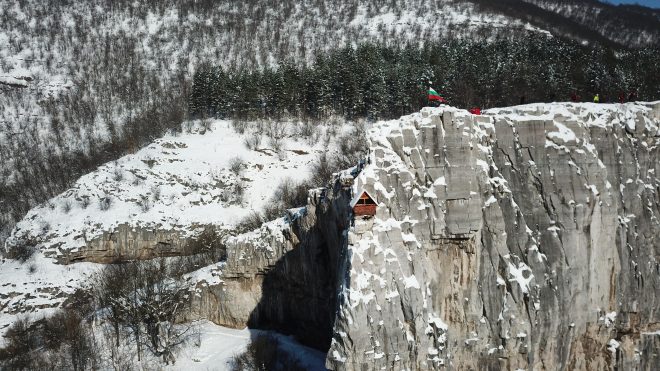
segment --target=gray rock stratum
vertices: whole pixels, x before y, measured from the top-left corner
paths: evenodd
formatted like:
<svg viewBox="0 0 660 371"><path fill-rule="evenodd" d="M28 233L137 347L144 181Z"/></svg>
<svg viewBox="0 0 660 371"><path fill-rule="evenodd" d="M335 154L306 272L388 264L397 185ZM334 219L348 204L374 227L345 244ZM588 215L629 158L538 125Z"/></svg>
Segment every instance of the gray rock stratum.
<svg viewBox="0 0 660 371"><path fill-rule="evenodd" d="M538 104L491 110L479 117L450 107L430 109L397 120L377 123L369 130L370 160L348 188L337 182L331 189L311 190L308 208L284 222L265 225L261 230L229 240L227 264L221 267L220 281L210 285L199 281L194 316L209 317L219 324L273 328L296 335L302 341L328 351L326 367L337 370L411 370L442 369L465 370L655 370L660 366L660 235L659 208L660 102L646 104L602 105L584 104ZM353 195L366 189L379 204L375 218L353 218L348 203Z"/></svg>
<svg viewBox="0 0 660 371"><path fill-rule="evenodd" d="M357 179L355 190L366 188L379 199L378 215L373 220L358 220L349 233L350 276L342 285L345 299L337 317L327 365L335 369L524 369L651 369L659 364L657 341L660 325L658 310L660 289L658 187L660 133L658 127L660 104L649 108L632 105L531 105L493 111L479 118L454 109L423 110L420 114L379 125L371 131L373 162Z"/></svg>

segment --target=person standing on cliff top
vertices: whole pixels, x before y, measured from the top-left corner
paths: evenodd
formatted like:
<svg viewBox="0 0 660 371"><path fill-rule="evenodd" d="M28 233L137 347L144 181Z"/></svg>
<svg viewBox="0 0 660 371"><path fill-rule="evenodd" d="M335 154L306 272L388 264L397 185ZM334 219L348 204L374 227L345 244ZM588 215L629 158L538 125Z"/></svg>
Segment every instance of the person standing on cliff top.
<svg viewBox="0 0 660 371"><path fill-rule="evenodd" d="M596 94L593 99L594 104L595 103L599 103L600 102L600 98L599 94Z"/></svg>

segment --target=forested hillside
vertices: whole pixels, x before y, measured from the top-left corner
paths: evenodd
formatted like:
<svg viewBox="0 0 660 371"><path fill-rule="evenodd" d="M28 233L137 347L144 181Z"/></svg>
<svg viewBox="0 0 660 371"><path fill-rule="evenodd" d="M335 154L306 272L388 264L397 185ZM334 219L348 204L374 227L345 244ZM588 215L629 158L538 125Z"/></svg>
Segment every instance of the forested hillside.
<svg viewBox="0 0 660 371"><path fill-rule="evenodd" d="M556 14L566 19L566 22L570 22L592 31L612 42L622 46L631 46L635 47L660 45L660 11L635 5L615 5L595 0L522 0L542 9Z"/></svg>
<svg viewBox="0 0 660 371"><path fill-rule="evenodd" d="M53 2L0 0L0 243L13 226L30 208L62 191L76 179L100 164L137 149L184 120L190 79L202 60L231 69L252 70L277 65L284 60L299 63L310 60L317 51L326 51L364 41L419 45L425 40L447 37L467 36L486 40L518 30L521 34L540 31L508 17L476 11L473 5L450 1L418 0L413 1L353 0L307 2L292 1L220 1L172 0L152 2L111 1L97 0L88 2L68 1Z"/></svg>
<svg viewBox="0 0 660 371"><path fill-rule="evenodd" d="M356 48L349 47L318 55L313 62L303 68L288 64L259 71L235 71L205 63L195 72L189 110L195 118L209 116L242 119L296 117L319 119L334 115L365 119L394 118L416 111L427 104L426 90L430 83L454 106L465 108L476 106L484 108L519 104L521 100L527 102L568 101L573 94L589 102L595 94L600 94L603 102L617 102L622 93L627 101L630 93L643 100L660 99L660 49L646 49L614 52L605 48L583 46L576 42L540 36L517 40L500 40L490 43L454 40L425 44L423 48L409 47L390 47L373 44L364 44Z"/></svg>
<svg viewBox="0 0 660 371"><path fill-rule="evenodd" d="M631 47L660 46L660 13L656 10L650 8L634 5L614 5L596 0L500 0L496 1L484 0L466 0L477 5L479 10L493 12L528 22L532 25L550 31L553 35L565 37L586 43L598 43L609 46L618 47Z"/></svg>

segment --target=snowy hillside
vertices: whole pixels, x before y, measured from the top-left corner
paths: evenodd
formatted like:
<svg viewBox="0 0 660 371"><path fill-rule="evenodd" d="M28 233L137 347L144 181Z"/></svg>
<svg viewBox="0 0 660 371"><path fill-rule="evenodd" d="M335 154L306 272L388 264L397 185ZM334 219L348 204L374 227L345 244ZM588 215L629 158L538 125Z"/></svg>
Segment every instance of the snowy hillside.
<svg viewBox="0 0 660 371"><path fill-rule="evenodd" d="M85 280L100 270L103 266L92 263L81 263L71 266L67 266L54 264L53 259L46 258L38 252L28 263L22 263L16 260L2 260L0 264L0 313L0 334L4 335L10 325L20 318L31 318L35 320L51 315L78 289L85 286ZM4 338L0 335L0 347L4 346Z"/></svg>
<svg viewBox="0 0 660 371"><path fill-rule="evenodd" d="M38 321L58 313L81 293L96 289L90 285L103 271L105 264L83 262L61 265L61 254L85 249L86 245L104 235L115 233L120 225L132 230L161 231L184 238L197 235L206 225L231 231L243 217L260 212L273 197L278 185L286 180L296 184L307 179L322 153L334 158L344 133L350 134L353 126L338 120L313 127L299 122L239 123L219 120L187 122L183 124L182 133L164 136L137 152L106 164L78 180L73 187L31 211L16 227L8 240L8 245L29 240L37 249L25 262L4 258L0 264L0 332L3 336L13 324L20 320ZM302 346L293 339L273 333L224 328L208 322L193 323L193 331L177 350L177 364L165 369L230 370L229 360L245 350L247 344L259 334L275 336L280 350L310 370L322 370L325 354ZM188 295L195 295L200 286L217 285L225 263L220 262L182 276ZM139 361L129 350L130 357L121 362L150 368L163 366L158 357L148 356ZM95 324L96 342L101 345L108 341L106 324ZM102 362L113 362L120 362L110 354L101 354ZM286 220L279 219L270 224L279 229ZM5 339L0 338L0 348L6 345ZM248 240L255 232L245 235Z"/></svg>
<svg viewBox="0 0 660 371"><path fill-rule="evenodd" d="M230 369L228 363L232 357L243 351L250 339L261 334L272 334L266 331L242 329L244 330L237 330L221 327L209 322L201 322L200 327L201 333L199 347L192 344L181 351L180 358L175 365L165 368L165 370L213 370L222 371ZM309 371L325 371L324 363L325 359L325 354L317 350L300 345L292 338L278 334L272 333L279 342L279 351L286 353L298 360Z"/></svg>
<svg viewBox="0 0 660 371"><path fill-rule="evenodd" d="M125 38L134 45L124 53L135 54L147 67L168 75L182 69L191 73L197 58L215 56L226 66L263 66L278 62L284 58L307 59L318 49L328 50L343 45L371 40L386 42L421 42L446 36L473 36L477 33L486 38L515 29L541 31L515 19L479 11L471 4L448 0L386 1L324 1L313 3L282 1L276 4L267 1L237 2L224 1L203 3L166 1L158 4L116 2L110 5L102 1L53 5L32 1L16 3L4 0L0 13L3 23L0 35L3 76L16 79L35 78L34 87L49 81L67 80L79 72L71 67L84 65L89 62L72 59L73 55L87 55L97 58L108 52L121 52L113 48Z"/></svg>
<svg viewBox="0 0 660 371"><path fill-rule="evenodd" d="M620 5L615 6L606 2L591 0L587 1L583 0L562 1L552 0L522 0L525 2L533 4L540 8L564 17L569 22L574 22L618 44L633 46L660 46L660 18L658 18L658 12L650 8Z"/></svg>
<svg viewBox="0 0 660 371"><path fill-rule="evenodd" d="M261 136L250 130L243 134L237 134L228 121L216 121L209 125L209 131L192 124L192 132L166 136L137 152L102 166L97 170L80 178L73 187L39 207L32 209L18 225L7 242L11 245L17 240L43 241L42 251L47 255L56 255L60 252L78 249L104 232L115 229L120 224L127 224L132 228L171 230L180 230L183 235L195 232L195 226L214 225L231 227L250 213L261 211L278 184L288 178L296 182L307 179L311 165L324 150L321 139L310 145L308 140L291 138L296 129L289 124L286 130L290 133L277 145L282 147L279 153L265 139L253 149L248 149L245 142Z"/></svg>
<svg viewBox="0 0 660 371"><path fill-rule="evenodd" d="M367 41L418 45L441 37L466 36L488 39L498 35L510 35L512 29L528 32L540 32L524 22L478 10L471 4L451 1L420 0L401 2L374 0L367 1L275 2L262 0L249 2L201 1L130 2L126 1L54 2L0 0L0 175L0 241L4 240L14 224L33 206L65 190L79 177L100 164L135 150L184 120L189 83L193 73L204 60L231 68L249 69L267 66L287 60L301 62L309 60L317 52ZM46 182L36 174L46 174Z"/></svg>
<svg viewBox="0 0 660 371"><path fill-rule="evenodd" d="M0 264L0 319L0 328L10 322L13 314L26 313L42 316L41 310L61 305L77 288L84 287L86 278L100 269L102 264L80 263L64 266L55 263L64 254L83 253L88 243L116 232L120 225L130 230L164 231L177 238L196 236L207 226L230 230L243 218L254 213L260 213L273 196L278 185L286 179L296 183L309 178L311 168L322 152L332 156L337 150L339 134L350 129L351 125L337 126L329 124L314 128L310 137L299 136L303 123L273 123L269 125L281 134L277 141L262 139L261 130L267 130L258 123L244 123L245 131L240 135L229 121L201 122L184 122L184 132L177 135L168 135L135 153L118 159L79 179L73 187L30 211L14 229L7 242L7 247L26 243L37 246L37 251L25 264L9 259Z"/></svg>

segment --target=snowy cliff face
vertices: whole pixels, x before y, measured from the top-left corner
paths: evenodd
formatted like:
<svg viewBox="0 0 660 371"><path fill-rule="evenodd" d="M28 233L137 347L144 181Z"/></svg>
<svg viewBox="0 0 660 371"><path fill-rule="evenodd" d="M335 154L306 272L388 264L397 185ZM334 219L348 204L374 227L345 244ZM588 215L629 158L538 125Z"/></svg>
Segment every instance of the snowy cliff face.
<svg viewBox="0 0 660 371"><path fill-rule="evenodd" d="M226 239L227 259L186 275L191 288L192 308L181 320L205 318L224 326L274 329L327 352L326 367L337 370L434 369L653 370L660 354L660 284L659 243L660 102L648 104L537 104L490 110L480 117L452 107L430 108L400 119L371 125L369 162L360 173L356 168L340 173L328 188L310 190L307 205L253 231ZM212 132L165 137L146 148L81 178L75 187L30 212L15 229L9 242L25 236L38 242L40 249L26 265L9 259L0 264L0 331L20 314L47 315L114 256L149 258L154 243L183 240L204 223L231 228L239 217L262 206L273 192L271 185L288 176L298 180L308 176L313 158L323 151L335 152L337 147L289 141L287 158L279 158L264 150L246 151L240 144L244 138L230 130L227 122L216 122ZM376 216L368 219L351 218L350 199L364 189L379 203ZM245 161L240 177L245 184L245 199L240 201L222 196L236 188L228 159L239 154ZM105 196L114 199L108 209L100 206Z"/></svg>
<svg viewBox="0 0 660 371"><path fill-rule="evenodd" d="M421 113L374 125L370 133L372 163L357 177L353 191L368 190L379 202L377 214L373 219L357 219L347 234L348 274L339 274L339 308L326 365L332 369L590 369L651 369L658 363L660 264L657 260L660 251L659 188L660 103L645 105L539 104L491 110L478 117L453 108L424 109Z"/></svg>
<svg viewBox="0 0 660 371"><path fill-rule="evenodd" d="M449 107L430 109L393 121L376 123L370 131L371 161L348 188L340 185L341 173L332 188L311 190L307 208L228 241L228 262L194 277L197 293L192 318L205 317L225 326L269 328L293 335L306 344L328 351L326 367L337 370L392 369L571 369L598 370L615 368L650 370L657 364L660 339L658 312L659 276L658 165L660 103L644 105L542 104L492 110L480 117ZM348 203L353 195L366 189L380 205L374 218L352 220Z"/></svg>

